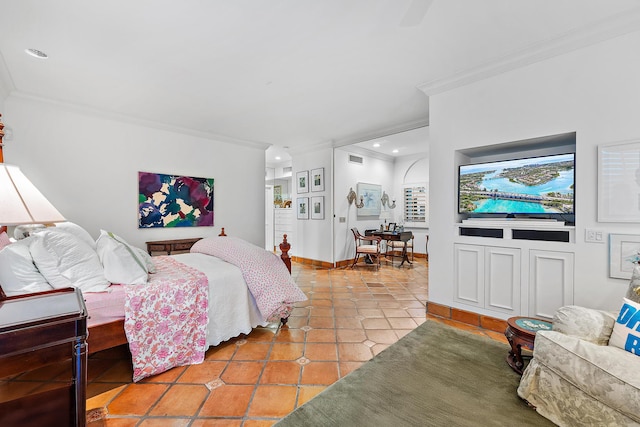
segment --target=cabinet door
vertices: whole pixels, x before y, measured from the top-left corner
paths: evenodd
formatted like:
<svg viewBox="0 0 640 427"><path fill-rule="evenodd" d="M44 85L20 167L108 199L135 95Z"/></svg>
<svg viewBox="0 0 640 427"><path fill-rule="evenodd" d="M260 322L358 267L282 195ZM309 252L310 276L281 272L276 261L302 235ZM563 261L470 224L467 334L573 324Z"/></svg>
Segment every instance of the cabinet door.
<svg viewBox="0 0 640 427"><path fill-rule="evenodd" d="M487 246L485 249L485 273L484 278L485 304L485 308L515 315L520 313L521 265L520 249L516 248L493 247Z"/></svg>
<svg viewBox="0 0 640 427"><path fill-rule="evenodd" d="M557 309L565 305L573 305L574 271L574 253L534 250L530 250L529 291L529 315L534 317L551 318Z"/></svg>
<svg viewBox="0 0 640 427"><path fill-rule="evenodd" d="M485 296L484 289L484 271L485 265L484 256L484 246L459 244L454 244L455 256L455 270L454 299L462 303L480 307L484 307L484 300Z"/></svg>

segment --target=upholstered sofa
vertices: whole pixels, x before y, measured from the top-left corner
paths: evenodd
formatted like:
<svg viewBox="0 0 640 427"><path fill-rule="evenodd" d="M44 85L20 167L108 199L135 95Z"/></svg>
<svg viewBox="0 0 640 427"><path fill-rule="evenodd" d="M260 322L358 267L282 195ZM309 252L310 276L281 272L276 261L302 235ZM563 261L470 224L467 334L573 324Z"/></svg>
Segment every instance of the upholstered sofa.
<svg viewBox="0 0 640 427"><path fill-rule="evenodd" d="M554 317L552 330L538 332L535 339L533 357L524 372L517 392L520 397L536 408L538 413L560 426L640 426L640 356L608 344L618 314L575 306L566 306L558 310Z"/></svg>

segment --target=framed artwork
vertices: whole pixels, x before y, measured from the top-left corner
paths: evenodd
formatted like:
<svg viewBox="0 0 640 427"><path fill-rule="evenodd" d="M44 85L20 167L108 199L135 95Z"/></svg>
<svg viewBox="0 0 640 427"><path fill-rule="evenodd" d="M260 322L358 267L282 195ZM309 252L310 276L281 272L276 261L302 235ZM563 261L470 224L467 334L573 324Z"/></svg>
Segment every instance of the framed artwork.
<svg viewBox="0 0 640 427"><path fill-rule="evenodd" d="M362 208L357 209L357 216L360 217L373 217L371 216L379 217L381 209L381 194L382 192L381 185L362 183L357 183L357 193L358 197L362 197L364 205Z"/></svg>
<svg viewBox="0 0 640 427"><path fill-rule="evenodd" d="M214 179L143 172L138 172L138 185L139 189L138 208L138 228L144 228L214 226Z"/></svg>
<svg viewBox="0 0 640 427"><path fill-rule="evenodd" d="M320 191L324 191L325 187L324 178L324 168L319 168L311 170L311 191L315 192Z"/></svg>
<svg viewBox="0 0 640 427"><path fill-rule="evenodd" d="M309 198L307 197L299 197L301 198L297 198L297 219L309 219Z"/></svg>
<svg viewBox="0 0 640 427"><path fill-rule="evenodd" d="M324 219L324 196L315 196L311 198L311 219L320 219L320 220Z"/></svg>
<svg viewBox="0 0 640 427"><path fill-rule="evenodd" d="M609 253L610 257L609 270L609 276L613 278L630 279L634 268L640 260L640 235L610 234L610 244Z"/></svg>
<svg viewBox="0 0 640 427"><path fill-rule="evenodd" d="M274 195L274 203L281 203L282 201L282 186L280 185L276 185L273 187Z"/></svg>
<svg viewBox="0 0 640 427"><path fill-rule="evenodd" d="M640 223L640 141L616 143L599 145L598 150L598 222L633 222Z"/></svg>
<svg viewBox="0 0 640 427"><path fill-rule="evenodd" d="M308 184L309 178L308 171L299 171L301 172L297 172L296 176L297 186L297 193L307 193L309 190L309 182Z"/></svg>

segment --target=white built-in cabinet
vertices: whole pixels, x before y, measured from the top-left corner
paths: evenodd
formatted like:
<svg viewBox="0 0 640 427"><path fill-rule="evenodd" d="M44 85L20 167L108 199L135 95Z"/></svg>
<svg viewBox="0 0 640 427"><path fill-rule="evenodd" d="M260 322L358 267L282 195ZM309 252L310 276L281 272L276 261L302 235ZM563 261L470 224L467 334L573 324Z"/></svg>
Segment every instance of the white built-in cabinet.
<svg viewBox="0 0 640 427"><path fill-rule="evenodd" d="M527 315L535 317L551 318L558 308L565 305L573 304L574 280L574 254L569 252L530 249L529 254L529 275L528 279L529 305Z"/></svg>
<svg viewBox="0 0 640 427"><path fill-rule="evenodd" d="M455 305L460 308L505 319L514 316L529 316L543 318L551 318L557 309L565 305L573 304L574 268L574 253L567 251L557 251L529 245L518 247L511 247L486 244L482 241L500 240L484 238L466 238L475 242L471 243L454 243L455 271L453 288Z"/></svg>
<svg viewBox="0 0 640 427"><path fill-rule="evenodd" d="M459 302L477 307L513 315L517 315L520 311L521 271L520 267L521 263L520 249L515 248L462 244L455 244L455 253L456 277L454 293L454 299Z"/></svg>

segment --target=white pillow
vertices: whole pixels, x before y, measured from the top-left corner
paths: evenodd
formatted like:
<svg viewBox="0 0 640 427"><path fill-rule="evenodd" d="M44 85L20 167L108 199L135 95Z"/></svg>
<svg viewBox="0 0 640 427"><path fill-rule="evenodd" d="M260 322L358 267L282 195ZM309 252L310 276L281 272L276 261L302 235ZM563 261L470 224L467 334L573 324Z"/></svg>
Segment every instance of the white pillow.
<svg viewBox="0 0 640 427"><path fill-rule="evenodd" d="M636 355L640 355L640 304L623 297L623 304L617 319L614 325L612 334L609 340L609 345L621 348Z"/></svg>
<svg viewBox="0 0 640 427"><path fill-rule="evenodd" d="M36 268L29 250L29 245L35 238L29 237L11 244L0 251L0 284L7 296L52 290L53 288Z"/></svg>
<svg viewBox="0 0 640 427"><path fill-rule="evenodd" d="M104 268L105 277L112 283L130 285L145 284L148 280L148 271L147 262L138 249L130 245L122 238L110 232L101 230L101 234L97 240L96 244L97 252Z"/></svg>
<svg viewBox="0 0 640 427"><path fill-rule="evenodd" d="M70 233L46 229L34 234L35 239L30 246L30 251L36 266L41 273L54 288L76 287L85 292L99 292L104 291L111 285L104 275L104 271L97 254L85 241Z"/></svg>
<svg viewBox="0 0 640 427"><path fill-rule="evenodd" d="M148 273L154 273L156 272L156 268L152 258L147 251L137 247L133 247L136 251L145 262L145 263Z"/></svg>
<svg viewBox="0 0 640 427"><path fill-rule="evenodd" d="M55 227L49 228L52 230L57 230L67 232L72 234L79 238L88 244L92 249L96 250L96 242L92 237L85 229L78 225L72 222L67 221L55 224Z"/></svg>

